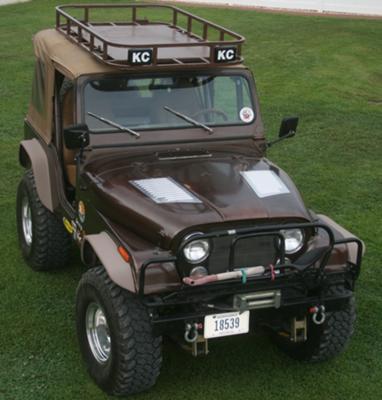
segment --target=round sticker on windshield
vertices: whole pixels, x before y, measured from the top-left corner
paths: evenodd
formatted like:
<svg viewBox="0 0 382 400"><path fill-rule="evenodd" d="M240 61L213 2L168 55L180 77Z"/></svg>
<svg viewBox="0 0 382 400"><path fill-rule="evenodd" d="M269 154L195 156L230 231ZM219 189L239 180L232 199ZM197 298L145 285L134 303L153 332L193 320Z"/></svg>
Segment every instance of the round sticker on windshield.
<svg viewBox="0 0 382 400"><path fill-rule="evenodd" d="M246 123L252 122L254 118L254 114L253 110L249 107L243 107L240 111L239 115L241 120Z"/></svg>

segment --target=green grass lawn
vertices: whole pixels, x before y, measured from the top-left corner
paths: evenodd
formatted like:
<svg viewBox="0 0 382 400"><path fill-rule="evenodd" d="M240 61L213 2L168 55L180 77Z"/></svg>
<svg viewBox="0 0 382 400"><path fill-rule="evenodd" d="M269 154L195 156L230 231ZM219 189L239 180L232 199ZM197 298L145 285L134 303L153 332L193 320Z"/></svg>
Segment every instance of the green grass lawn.
<svg viewBox="0 0 382 400"><path fill-rule="evenodd" d="M192 11L245 35L247 39L244 52L247 64L255 71L265 125L270 138L275 137L282 116L297 114L302 119L297 137L277 146L270 152L269 157L289 172L299 187L308 206L319 212L327 214L366 241L367 252L357 290L358 318L356 333L347 352L333 361L318 365L304 365L289 359L274 348L265 336L260 335L235 337L210 343L211 353L207 358L194 359L170 343L165 343L163 369L158 383L151 392L136 397L140 399L261 399L310 399L380 399L382 395L382 299L381 295L382 203L382 20L369 20L259 13L255 11L194 7ZM88 377L79 354L74 327L74 294L77 283L84 270L75 251L71 267L56 273L33 273L25 264L19 254L15 229L15 196L17 184L22 172L17 160L19 140L23 137L23 122L30 95L33 60L31 37L34 32L54 24L54 0L35 0L30 3L0 7L0 246L1 264L0 297L0 399L101 399L106 397Z"/></svg>

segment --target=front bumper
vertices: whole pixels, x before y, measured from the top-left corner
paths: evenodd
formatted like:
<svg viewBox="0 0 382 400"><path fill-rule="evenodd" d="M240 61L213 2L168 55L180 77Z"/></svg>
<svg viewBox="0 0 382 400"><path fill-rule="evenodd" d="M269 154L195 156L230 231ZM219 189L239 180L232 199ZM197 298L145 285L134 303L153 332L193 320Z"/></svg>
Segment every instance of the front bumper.
<svg viewBox="0 0 382 400"><path fill-rule="evenodd" d="M151 310L151 317L152 323L157 332L170 332L176 329L177 325L181 330L185 322L202 322L203 318L207 315L232 311L243 311L247 308L235 307L234 297L243 294L280 293L279 303L264 307L249 308L254 320L260 324L288 317L305 316L312 307L323 306L327 312L341 309L346 306L348 300L352 295L352 290L346 290L339 295L334 296L327 294L327 290L306 290L306 284L289 278L284 277L277 282L263 281L257 279L249 281L245 284L222 284L207 288L188 288L164 297L148 297L144 298L145 305ZM333 285L343 285L346 280L346 274L330 274L326 282L325 289Z"/></svg>
<svg viewBox="0 0 382 400"><path fill-rule="evenodd" d="M139 284L139 293L152 314L152 324L160 329L167 330L171 324L176 324L193 321L200 322L204 316L220 312L238 310L233 297L242 294L250 294L263 293L267 291L278 292L280 296L279 302L271 307L251 309L251 314L256 314L256 320L260 321L287 316L305 315L311 307L323 305L327 311L339 309L345 305L354 288L354 283L360 272L362 256L364 247L362 241L350 234L346 237L328 223L316 222L266 226L233 230L224 230L200 235L200 238L208 239L214 237L228 236L232 237L230 252L230 257L232 261L236 243L242 238L265 235L273 235L279 239L279 256L280 262L277 266L277 275L268 268L263 275L249 278L244 282L238 280L220 281L197 287L182 285L178 288L169 292L160 294L145 295L145 279L146 271L153 265L163 263L172 263L176 266L184 247L196 237L186 240L180 247L174 257L154 258L146 261L140 269ZM327 237L327 244L318 248L314 248L304 254L293 262L286 261L284 240L279 229L295 229L293 228L308 229L315 231L323 230ZM327 269L328 261L336 247L351 244L356 250L352 259L348 259L343 268L336 270ZM346 289L343 295L334 297L327 295L329 286L342 285ZM177 267L180 282L183 277L181 269Z"/></svg>

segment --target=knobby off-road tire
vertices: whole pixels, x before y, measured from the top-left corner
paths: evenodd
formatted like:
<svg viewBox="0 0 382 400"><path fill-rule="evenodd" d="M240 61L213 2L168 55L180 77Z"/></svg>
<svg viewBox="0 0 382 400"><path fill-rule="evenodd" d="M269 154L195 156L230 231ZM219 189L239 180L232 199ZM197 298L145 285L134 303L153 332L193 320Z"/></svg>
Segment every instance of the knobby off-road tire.
<svg viewBox="0 0 382 400"><path fill-rule="evenodd" d="M159 375L162 359L161 349L162 337L154 337L147 309L137 297L116 285L110 279L104 268L100 266L88 270L83 276L77 289L76 310L77 332L82 353L90 375L101 388L109 394L120 395L129 395L147 390L154 385ZM93 336L95 323L94 316L98 317L100 343L107 343L99 350ZM108 338L104 340L105 330Z"/></svg>
<svg viewBox="0 0 382 400"><path fill-rule="evenodd" d="M31 170L27 170L24 175L18 187L16 204L17 226L19 245L23 256L29 266L36 271L45 271L57 269L64 267L69 261L71 242L71 238L60 219L46 208L41 202L37 193L34 177Z"/></svg>
<svg viewBox="0 0 382 400"><path fill-rule="evenodd" d="M271 331L271 337L279 348L293 358L300 361L313 362L321 362L326 361L335 357L342 353L346 348L353 333L356 317L355 300L353 294L345 308L338 311L331 312L327 312L325 322L321 325L314 324L311 316L308 317L307 338L307 342L295 343L291 342L288 337L279 332ZM340 286L332 286L328 292L329 295L334 296L342 293L345 289Z"/></svg>

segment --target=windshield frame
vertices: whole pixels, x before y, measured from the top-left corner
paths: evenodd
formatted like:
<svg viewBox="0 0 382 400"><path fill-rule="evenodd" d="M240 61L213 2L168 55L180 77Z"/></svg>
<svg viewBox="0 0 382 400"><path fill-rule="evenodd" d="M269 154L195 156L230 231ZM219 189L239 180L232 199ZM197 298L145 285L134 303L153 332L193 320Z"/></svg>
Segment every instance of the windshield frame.
<svg viewBox="0 0 382 400"><path fill-rule="evenodd" d="M122 72L107 74L97 74L84 76L79 78L77 110L78 122L85 123L85 89L87 84L92 80L125 77L132 79L142 79L173 76L194 76L209 75L214 77L225 76L241 76L247 83L249 91L249 96L254 112L254 117L251 122L235 123L237 122L227 123L215 123L207 126L213 127L214 132L218 132L219 128L246 127L252 127L257 121L259 110L255 95L255 91L253 83L252 76L248 70L244 68L226 68L224 69L198 69L189 70L185 69L174 71L157 71L129 73ZM196 127L189 123L185 122L176 126L152 127L143 128L134 126L134 130L138 132L150 132L171 131L172 136L174 131L195 130ZM95 131L89 130L92 135L108 135L121 132L117 129L105 126L105 129ZM204 131L200 128L196 128L202 131ZM248 136L254 135L249 133Z"/></svg>

